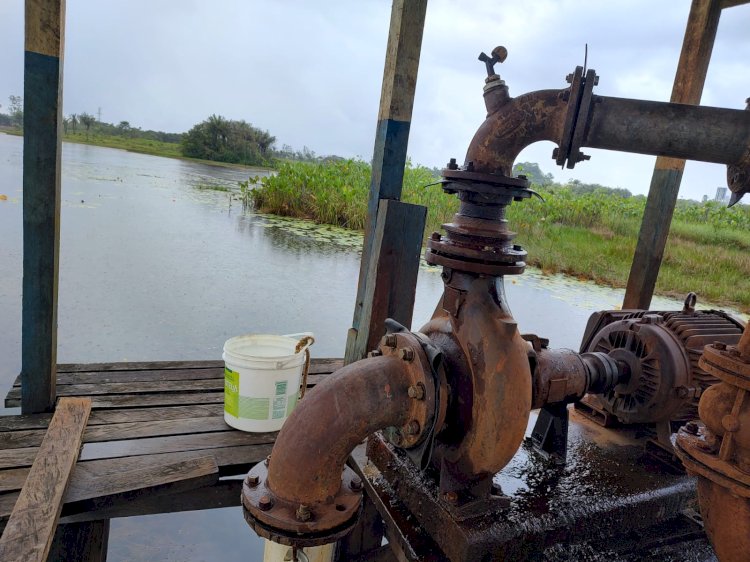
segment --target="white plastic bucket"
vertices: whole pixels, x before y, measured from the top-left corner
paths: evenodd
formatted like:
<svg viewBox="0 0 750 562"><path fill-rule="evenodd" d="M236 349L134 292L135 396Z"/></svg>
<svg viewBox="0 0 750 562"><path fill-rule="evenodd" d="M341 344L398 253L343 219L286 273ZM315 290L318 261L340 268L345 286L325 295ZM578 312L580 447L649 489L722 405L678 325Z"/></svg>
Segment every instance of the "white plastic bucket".
<svg viewBox="0 0 750 562"><path fill-rule="evenodd" d="M250 432L265 432L278 431L297 403L300 389L301 377L305 365L307 348L314 342L312 333L302 333L279 336L254 334L238 336L225 341L223 352L225 366L225 399L224 418L227 424L237 429ZM297 345L306 338L304 344L297 350Z"/></svg>

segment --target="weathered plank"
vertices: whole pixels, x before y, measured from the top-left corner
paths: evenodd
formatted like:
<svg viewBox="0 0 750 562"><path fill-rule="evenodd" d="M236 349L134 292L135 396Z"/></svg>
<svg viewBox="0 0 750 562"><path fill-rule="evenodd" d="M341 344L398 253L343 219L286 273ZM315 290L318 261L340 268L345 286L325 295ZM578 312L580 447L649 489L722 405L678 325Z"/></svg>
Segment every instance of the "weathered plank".
<svg viewBox="0 0 750 562"><path fill-rule="evenodd" d="M123 457L129 456L146 455L165 452L173 452L236 446L241 445L253 445L274 442L278 433L246 433L232 430L232 431L192 435L182 435L96 443L85 444L81 454L81 460Z"/></svg>
<svg viewBox="0 0 750 562"><path fill-rule="evenodd" d="M20 448L5 450L0 450L0 469L30 466L32 465L40 447L30 447L28 448Z"/></svg>
<svg viewBox="0 0 750 562"><path fill-rule="evenodd" d="M89 363L61 364L57 366L58 372L100 372L123 371L180 369L207 369L216 368L223 369L225 363L221 360L204 360L198 361L190 360L188 361L157 361L135 362ZM338 358L312 358L310 372L331 372L342 365L342 360Z"/></svg>
<svg viewBox="0 0 750 562"><path fill-rule="evenodd" d="M364 358L367 352L375 348L379 339L385 334L385 320L390 317L409 328L411 324L422 243L427 211L426 207L384 199L380 202L372 249L373 258L370 262L367 276L365 296L361 310L359 328L347 344L345 361L349 363Z"/></svg>
<svg viewBox="0 0 750 562"><path fill-rule="evenodd" d="M685 160L659 156L656 161L633 260L623 303L623 309L649 309L663 256L685 166ZM698 105L700 101L721 13L721 0L693 0L687 23L685 35L671 96L671 102Z"/></svg>
<svg viewBox="0 0 750 562"><path fill-rule="evenodd" d="M0 431L10 431L34 429L46 429L52 417L52 413L43 413L41 414L15 415L0 416Z"/></svg>
<svg viewBox="0 0 750 562"><path fill-rule="evenodd" d="M158 466L152 466L116 472L99 478L89 478L72 481L64 498L66 515L86 511L91 511L110 506L121 500L134 499L144 495L165 494L198 488L215 484L219 479L217 463L212 456L203 456Z"/></svg>
<svg viewBox="0 0 750 562"><path fill-rule="evenodd" d="M372 261L377 261L380 257L373 251L381 199L400 200L410 127L424 25L427 0L393 0L391 16L374 149L365 233L352 326L348 334L346 358L349 363L356 355L353 350L358 341L369 341L369 333L358 334L369 330L369 325L362 320L370 281L368 277Z"/></svg>
<svg viewBox="0 0 750 562"><path fill-rule="evenodd" d="M91 408L89 399L61 399L56 410L38 454L0 540L0 561L44 561L48 554L62 506L64 494L79 452L84 430Z"/></svg>
<svg viewBox="0 0 750 562"><path fill-rule="evenodd" d="M52 410L55 403L55 377L57 342L57 313L61 192L62 84L65 0L25 0L24 108L23 191L23 273L22 296L22 375L27 391L22 406L23 413L38 413Z"/></svg>
<svg viewBox="0 0 750 562"><path fill-rule="evenodd" d="M215 485L175 494L140 497L136 499L118 501L116 505L106 508L101 508L94 512L86 512L68 516L64 509L60 522L65 523L145 515L230 507L239 506L242 486L242 479L221 480ZM0 497L0 510L2 507L2 497Z"/></svg>
<svg viewBox="0 0 750 562"><path fill-rule="evenodd" d="M92 408L97 409L160 406L187 405L193 404L197 405L206 404L223 403L224 399L223 389L222 392L205 392L171 393L165 392L149 394L96 395L91 396ZM16 394L12 397L8 396L5 402L6 407L14 407L20 404Z"/></svg>
<svg viewBox="0 0 750 562"><path fill-rule="evenodd" d="M69 486L79 488L87 488L89 479L98 479L104 476L137 469L153 469L166 464L175 463L207 456L213 457L217 464L220 476L230 476L244 473L252 466L266 457L271 451L274 443L266 443L256 445L238 446L155 454L131 457L111 458L77 462ZM21 490L29 471L29 467L0 470L0 492L4 493Z"/></svg>
<svg viewBox="0 0 750 562"><path fill-rule="evenodd" d="M87 427L84 436L84 443L88 443L162 436L227 431L233 430L225 422L222 416L186 418L181 419L139 422L129 422L92 426ZM0 450L25 447L32 447L40 445L45 434L45 430L28 430L0 433Z"/></svg>

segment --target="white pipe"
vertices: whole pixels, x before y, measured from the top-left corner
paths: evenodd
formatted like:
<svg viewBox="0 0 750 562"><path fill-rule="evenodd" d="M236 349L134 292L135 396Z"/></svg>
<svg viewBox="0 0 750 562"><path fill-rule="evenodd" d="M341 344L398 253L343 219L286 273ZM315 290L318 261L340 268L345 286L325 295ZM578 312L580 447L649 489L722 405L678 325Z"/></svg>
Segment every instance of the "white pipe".
<svg viewBox="0 0 750 562"><path fill-rule="evenodd" d="M325 545L300 549L304 554L305 558L298 556L296 561L292 561L292 548L288 546L282 545L265 539L264 562L332 562L336 543L330 543Z"/></svg>

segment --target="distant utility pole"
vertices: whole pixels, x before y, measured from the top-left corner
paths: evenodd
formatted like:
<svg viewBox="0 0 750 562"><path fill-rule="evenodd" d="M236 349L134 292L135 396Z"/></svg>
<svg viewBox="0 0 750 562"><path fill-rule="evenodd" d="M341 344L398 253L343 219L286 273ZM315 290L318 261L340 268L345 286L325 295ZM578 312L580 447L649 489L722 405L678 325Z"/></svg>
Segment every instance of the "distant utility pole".
<svg viewBox="0 0 750 562"><path fill-rule="evenodd" d="M101 107L98 107L97 118L97 120L100 124L101 122Z"/></svg>

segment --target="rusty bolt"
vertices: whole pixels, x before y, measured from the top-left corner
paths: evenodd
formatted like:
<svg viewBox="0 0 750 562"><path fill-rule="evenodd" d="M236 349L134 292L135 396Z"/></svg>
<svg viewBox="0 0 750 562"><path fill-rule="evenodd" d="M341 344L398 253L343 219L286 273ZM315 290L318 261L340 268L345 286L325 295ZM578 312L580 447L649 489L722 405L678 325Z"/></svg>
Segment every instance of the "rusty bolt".
<svg viewBox="0 0 750 562"><path fill-rule="evenodd" d="M442 238L441 237L440 233L437 232L433 232L431 235L431 239L434 241L438 241Z"/></svg>
<svg viewBox="0 0 750 562"><path fill-rule="evenodd" d="M566 75L566 82L569 84L571 84L573 80L574 76L574 74L572 73L568 73L570 74Z"/></svg>
<svg viewBox="0 0 750 562"><path fill-rule="evenodd" d="M447 491L449 492L445 492L444 497L445 500L451 503L455 503L458 499L458 494L454 491Z"/></svg>
<svg viewBox="0 0 750 562"><path fill-rule="evenodd" d="M403 348L399 349L399 357L403 360L407 362L409 362L413 361L414 357L414 351L410 348Z"/></svg>
<svg viewBox="0 0 750 562"><path fill-rule="evenodd" d="M717 341L713 343L713 347L718 350L726 350L727 346L726 343L718 341Z"/></svg>
<svg viewBox="0 0 750 562"><path fill-rule="evenodd" d="M474 163L473 161L469 161L466 167L466 171L470 172L474 172Z"/></svg>
<svg viewBox="0 0 750 562"><path fill-rule="evenodd" d="M382 356L382 351L378 349L371 351L368 353L368 357L377 357Z"/></svg>
<svg viewBox="0 0 750 562"><path fill-rule="evenodd" d="M296 511L296 519L302 522L310 521L312 515L309 507L303 504L301 504Z"/></svg>
<svg viewBox="0 0 750 562"><path fill-rule="evenodd" d="M519 174L517 177L520 179L525 180L529 179L528 178L528 176L523 174Z"/></svg>
<svg viewBox="0 0 750 562"><path fill-rule="evenodd" d="M699 427L697 423L693 421L689 421L691 422L686 423L684 427L685 431L693 435L697 435Z"/></svg>
<svg viewBox="0 0 750 562"><path fill-rule="evenodd" d="M419 422L415 420L411 420L407 425L406 427L406 431L408 435L416 435L420 433L420 426Z"/></svg>
<svg viewBox="0 0 750 562"><path fill-rule="evenodd" d="M455 158L451 158L448 163L447 168L451 170L457 170L458 168L457 162Z"/></svg>
<svg viewBox="0 0 750 562"><path fill-rule="evenodd" d="M271 498L267 495L263 495L259 500L258 505L259 509L263 511L267 511L273 506L273 502Z"/></svg>
<svg viewBox="0 0 750 562"><path fill-rule="evenodd" d="M591 156L579 151L576 155L575 160L577 162L587 161L591 159Z"/></svg>
<svg viewBox="0 0 750 562"><path fill-rule="evenodd" d="M424 399L425 393L425 388L423 383L419 382L415 385L413 385L408 388L408 396L413 399L420 400Z"/></svg>
<svg viewBox="0 0 750 562"><path fill-rule="evenodd" d="M259 481L259 477L256 475L252 475L248 474L246 478L246 482L249 487L255 487L258 485Z"/></svg>
<svg viewBox="0 0 750 562"><path fill-rule="evenodd" d="M267 467L269 465L271 457L271 455L268 455L264 461L264 465Z"/></svg>
<svg viewBox="0 0 750 562"><path fill-rule="evenodd" d="M350 489L354 491L358 491L362 490L363 484L361 478L358 476L354 476L350 482Z"/></svg>
<svg viewBox="0 0 750 562"><path fill-rule="evenodd" d="M395 348L397 345L397 338L395 334L386 334L386 335L383 339L383 341L384 345L391 348Z"/></svg>

